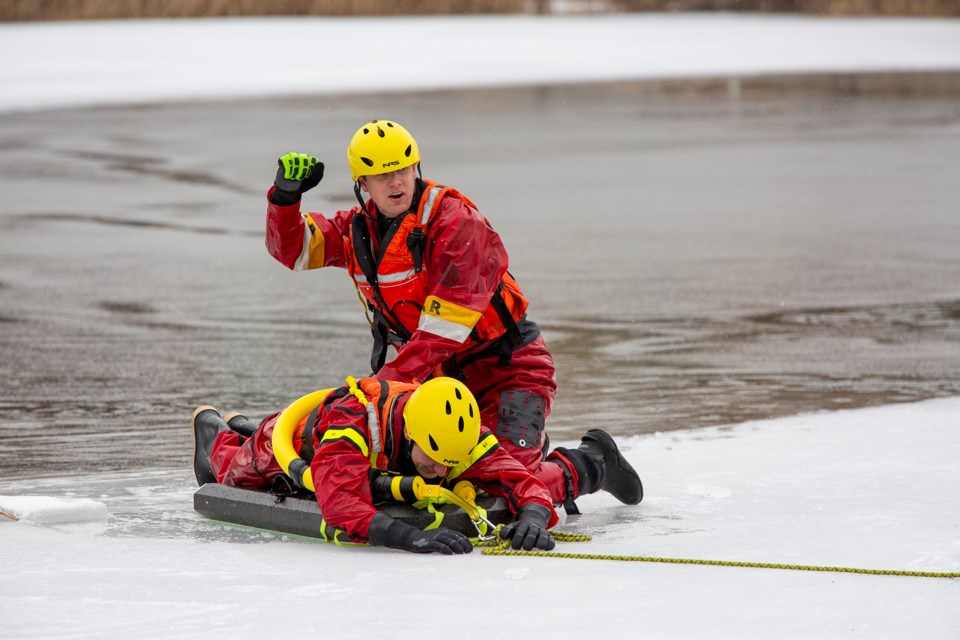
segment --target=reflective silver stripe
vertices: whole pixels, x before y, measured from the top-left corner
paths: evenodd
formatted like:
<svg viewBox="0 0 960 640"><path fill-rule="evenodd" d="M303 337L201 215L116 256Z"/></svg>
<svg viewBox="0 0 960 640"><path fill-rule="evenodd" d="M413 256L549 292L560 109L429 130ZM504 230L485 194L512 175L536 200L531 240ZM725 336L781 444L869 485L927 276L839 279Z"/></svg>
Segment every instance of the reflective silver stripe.
<svg viewBox="0 0 960 640"><path fill-rule="evenodd" d="M441 187L437 186L431 188L430 192L429 192L427 201L424 207L421 219L420 224L426 225L428 221L436 198L442 189Z"/></svg>
<svg viewBox="0 0 960 640"><path fill-rule="evenodd" d="M446 320L440 318L436 316L423 313L420 317L418 325L418 329L435 335L453 340L459 343L463 343L470 335L471 328Z"/></svg>
<svg viewBox="0 0 960 640"><path fill-rule="evenodd" d="M378 275L378 281L382 284L390 284L402 281L414 276L416 272L413 269L402 272L391 274Z"/></svg>
<svg viewBox="0 0 960 640"><path fill-rule="evenodd" d="M402 281L414 276L415 274L415 270L408 270L403 272L378 276L378 282L381 284L391 284ZM360 284L367 284L367 278L361 274L354 274L354 281Z"/></svg>
<svg viewBox="0 0 960 640"><path fill-rule="evenodd" d="M380 429L375 407L371 401L366 404L366 409L368 416L368 429L371 436L372 452L373 454L380 453L382 449L380 438ZM371 455L371 459L375 456Z"/></svg>
<svg viewBox="0 0 960 640"><path fill-rule="evenodd" d="M293 271L300 271L308 269L309 259L310 258L309 251L311 236L309 225L304 221L304 236L302 250L294 265Z"/></svg>

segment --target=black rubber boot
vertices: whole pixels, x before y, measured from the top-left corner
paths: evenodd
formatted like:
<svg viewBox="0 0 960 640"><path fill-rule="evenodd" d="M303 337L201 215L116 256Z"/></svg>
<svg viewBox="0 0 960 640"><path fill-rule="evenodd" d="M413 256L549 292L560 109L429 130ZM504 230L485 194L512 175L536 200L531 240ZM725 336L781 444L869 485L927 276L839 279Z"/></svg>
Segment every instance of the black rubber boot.
<svg viewBox="0 0 960 640"><path fill-rule="evenodd" d="M192 425L195 443L193 462L197 482L201 486L208 483L216 483L217 481L211 469L210 458L212 447L218 433L230 429L213 406L204 405L199 407L193 412Z"/></svg>
<svg viewBox="0 0 960 640"><path fill-rule="evenodd" d="M226 422L230 429L246 438L251 438L259 427L259 424L236 412L231 412L222 417L225 422Z"/></svg>
<svg viewBox="0 0 960 640"><path fill-rule="evenodd" d="M582 441L577 449L556 448L556 451L570 461L576 470L578 477L577 496L594 493L600 490L606 491L625 504L638 504L642 500L643 490L641 481L637 473L621 454L613 438L603 430L591 429L582 437Z"/></svg>

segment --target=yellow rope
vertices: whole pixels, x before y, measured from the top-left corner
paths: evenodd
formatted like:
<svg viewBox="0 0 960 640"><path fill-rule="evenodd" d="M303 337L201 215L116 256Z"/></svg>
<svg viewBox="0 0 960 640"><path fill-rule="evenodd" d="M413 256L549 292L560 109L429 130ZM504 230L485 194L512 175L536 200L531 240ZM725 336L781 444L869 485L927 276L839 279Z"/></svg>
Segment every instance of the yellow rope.
<svg viewBox="0 0 960 640"><path fill-rule="evenodd" d="M503 540L499 535L504 525L498 525L492 535L488 539L471 538L474 547L482 547L495 548L507 550L510 544L510 540ZM550 531L551 534L555 541L562 542L583 542L592 540L592 536L585 534L578 534ZM514 555L494 553L495 549L490 549L490 553L482 552L487 555ZM534 552L517 552L521 555Z"/></svg>
<svg viewBox="0 0 960 640"><path fill-rule="evenodd" d="M897 576L937 578L960 578L960 572L937 572L871 569L827 566L819 566L752 562L636 556L514 550L509 548L509 541L500 541L476 546L485 546L489 547L481 551L482 555L526 556L599 560L614 560L638 562L739 567L822 572L829 572ZM556 541L589 541L591 536L553 532Z"/></svg>
<svg viewBox="0 0 960 640"><path fill-rule="evenodd" d="M2 510L0 510L0 516L3 516L15 521L20 521L18 520L21 519L14 515Z"/></svg>

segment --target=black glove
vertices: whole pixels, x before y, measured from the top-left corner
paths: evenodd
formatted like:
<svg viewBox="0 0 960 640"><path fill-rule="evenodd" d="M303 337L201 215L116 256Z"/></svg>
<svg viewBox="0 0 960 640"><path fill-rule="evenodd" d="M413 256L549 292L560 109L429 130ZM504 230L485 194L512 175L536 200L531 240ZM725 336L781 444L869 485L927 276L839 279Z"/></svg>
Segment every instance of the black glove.
<svg viewBox="0 0 960 640"><path fill-rule="evenodd" d="M368 539L371 545L387 547L417 553L440 553L445 555L469 553L474 549L469 539L462 533L447 529L421 530L400 520L395 519L379 511L374 517L369 530Z"/></svg>
<svg viewBox="0 0 960 640"><path fill-rule="evenodd" d="M298 202L302 194L316 186L322 179L324 171L324 164L312 156L303 153L289 152L278 159L278 168L275 181L276 188L271 196L271 201L279 205L289 205Z"/></svg>
<svg viewBox="0 0 960 640"><path fill-rule="evenodd" d="M529 551L535 548L546 551L552 550L555 546L555 541L547 529L551 510L541 504L529 504L521 510L518 520L507 525L500 532L500 538L511 540L511 547L515 550Z"/></svg>

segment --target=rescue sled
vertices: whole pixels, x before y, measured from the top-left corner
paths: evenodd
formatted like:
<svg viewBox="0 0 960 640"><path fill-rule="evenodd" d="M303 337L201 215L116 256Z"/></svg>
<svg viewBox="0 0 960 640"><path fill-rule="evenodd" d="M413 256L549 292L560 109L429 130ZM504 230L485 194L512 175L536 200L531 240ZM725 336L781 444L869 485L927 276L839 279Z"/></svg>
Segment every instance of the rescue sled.
<svg viewBox="0 0 960 640"><path fill-rule="evenodd" d="M205 484L194 493L194 508L200 515L215 521L281 533L320 539L325 539L322 517L317 500L311 495L281 497L267 491L252 490L217 484ZM379 504L379 511L424 530L438 520L437 512L443 515L439 526L459 531L470 537L478 536L478 530L466 511L453 504L432 505L431 509L418 509L409 504ZM510 523L513 519L505 500L481 493L475 500L476 505L485 511L485 518L494 525Z"/></svg>
<svg viewBox="0 0 960 640"><path fill-rule="evenodd" d="M206 518L225 523L332 541L345 541L344 534L326 525L313 492L314 488L309 465L299 457L293 446L293 434L297 424L333 390L326 389L303 396L282 411L274 426L272 442L275 457L296 489L292 495L278 495L269 491L234 487L212 483L203 484L194 494L194 510ZM482 493L478 495L470 483L462 482L452 490L426 483L421 477L393 477L390 494L398 501L378 504L377 508L390 516L422 529L440 526L458 531L471 537L487 535L497 525L509 523L514 519L505 500ZM422 509L405 502L416 502Z"/></svg>

